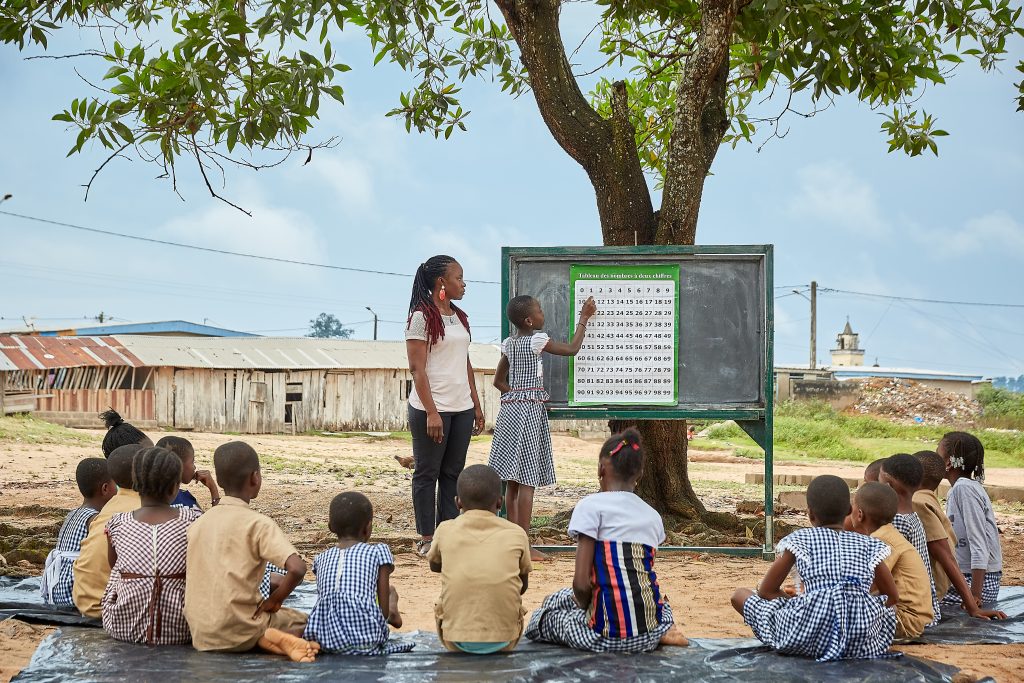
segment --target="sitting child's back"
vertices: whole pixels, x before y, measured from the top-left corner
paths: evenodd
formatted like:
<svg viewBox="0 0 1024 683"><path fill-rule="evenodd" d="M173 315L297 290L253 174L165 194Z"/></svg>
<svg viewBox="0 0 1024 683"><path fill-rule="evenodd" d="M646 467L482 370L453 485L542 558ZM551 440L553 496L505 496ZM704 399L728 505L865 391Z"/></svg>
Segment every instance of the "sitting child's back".
<svg viewBox="0 0 1024 683"><path fill-rule="evenodd" d="M439 636L449 649L475 650L462 644L500 644L502 649L512 649L522 634L524 612L521 599L525 578L531 570L530 547L527 535L521 527L495 515L500 505L500 481L494 470L484 464L465 468L458 481L460 516L438 526L427 558L433 570L442 573L442 589L435 610Z"/></svg>

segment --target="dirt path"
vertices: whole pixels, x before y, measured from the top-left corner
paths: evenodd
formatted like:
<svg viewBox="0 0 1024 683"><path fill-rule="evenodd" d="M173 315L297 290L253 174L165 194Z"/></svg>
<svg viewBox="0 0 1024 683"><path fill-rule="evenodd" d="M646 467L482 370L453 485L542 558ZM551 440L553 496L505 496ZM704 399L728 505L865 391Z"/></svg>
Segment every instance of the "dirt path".
<svg viewBox="0 0 1024 683"><path fill-rule="evenodd" d="M275 518L308 560L331 544L324 512L331 497L344 490L359 490L370 496L375 508L374 540L389 542L396 553L395 585L399 591L405 624L402 631L433 630L433 603L440 589L439 578L409 551L416 536L409 493L411 473L398 465L392 456L411 452L409 443L400 439L365 437L247 436L261 455L265 488L253 506ZM81 501L71 478L78 459L98 454L99 432L92 432L96 445L29 445L0 442L0 527L5 543L20 542L20 550L0 549L9 564L5 572L37 573L65 511ZM729 597L737 586L754 586L768 566L761 560L709 555L665 553L658 556L658 577L686 634L695 637L750 637L750 631L729 605ZM535 515L542 518L570 509L578 498L596 490L596 444L571 437L554 436L558 485L538 492ZM762 498L761 487L743 484L745 473L762 471L761 463L718 452L692 454L691 473L695 487L709 508L735 512L737 502ZM915 646L906 651L1006 680L1023 680L1024 645L971 647ZM0 626L0 681L6 681L26 663L46 630L8 621ZM1005 559L1004 584L1024 585L1024 514L999 514ZM571 555L536 565L524 602L528 611L538 606L545 595L566 586L574 568ZM793 463L776 465L776 472L799 474L831 473L854 477L860 474L860 467ZM196 447L198 466L209 468L214 447L237 437L198 433L187 435ZM1011 485L1024 483L1023 470L990 470L989 483ZM478 439L471 446L468 463L486 462L490 440ZM201 487L194 491L202 503L208 502L208 493ZM802 520L799 515L789 519L796 524Z"/></svg>

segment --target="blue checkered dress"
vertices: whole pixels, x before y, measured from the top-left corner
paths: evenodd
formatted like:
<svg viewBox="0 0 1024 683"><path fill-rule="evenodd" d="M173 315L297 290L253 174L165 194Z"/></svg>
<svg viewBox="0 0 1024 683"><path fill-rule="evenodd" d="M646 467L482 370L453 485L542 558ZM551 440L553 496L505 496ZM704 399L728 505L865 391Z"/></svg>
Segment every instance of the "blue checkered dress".
<svg viewBox="0 0 1024 683"><path fill-rule="evenodd" d="M892 524L909 543L915 548L922 559L928 574L931 590L933 614L933 620L925 628L934 626L940 622L940 602L936 593L929 552L927 546L927 540L923 525L916 513L903 514L897 513L894 518Z"/></svg>
<svg viewBox="0 0 1024 683"><path fill-rule="evenodd" d="M380 567L395 564L388 545L359 543L346 549L333 547L314 558L313 571L316 576L318 599L309 616L304 637L320 644L323 651L340 654L359 655L379 655L411 651L415 643L389 640L390 633L385 614L389 606L378 604L377 587Z"/></svg>
<svg viewBox="0 0 1024 683"><path fill-rule="evenodd" d="M754 593L743 605L744 620L760 640L781 653L814 658L819 661L884 657L893 642L896 623L895 610L885 606L885 597L870 595L875 569L892 551L886 544L869 536L822 527L799 529L780 541L777 547L778 554L787 551L794 554L803 592L792 598L763 599Z"/></svg>
<svg viewBox="0 0 1024 683"><path fill-rule="evenodd" d="M59 574L52 586L48 586L48 594L43 597L54 605L72 606L73 572L74 557L80 552L81 544L88 533L90 523L98 511L90 507L84 506L70 511L66 517L59 531L56 545L47 561L47 566L54 562L59 562Z"/></svg>
<svg viewBox="0 0 1024 683"><path fill-rule="evenodd" d="M986 572L982 589L982 605L990 605L997 602L1003 571L997 572ZM962 598L956 588L951 585L946 595L942 600L942 604L953 605L960 605L962 602ZM968 587L972 587L972 574L961 572L964 577Z"/></svg>

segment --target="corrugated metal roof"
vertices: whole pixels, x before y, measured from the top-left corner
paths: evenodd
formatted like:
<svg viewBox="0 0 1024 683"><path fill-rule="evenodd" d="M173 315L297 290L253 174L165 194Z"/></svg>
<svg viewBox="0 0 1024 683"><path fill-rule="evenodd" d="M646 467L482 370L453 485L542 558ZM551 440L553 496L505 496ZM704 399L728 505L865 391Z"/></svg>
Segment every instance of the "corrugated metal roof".
<svg viewBox="0 0 1024 683"><path fill-rule="evenodd" d="M71 320L45 324L18 325L5 327L0 322L0 334L52 336L95 336L136 334L140 335L151 334L174 334L217 337L255 337L260 335L180 320L166 321L96 324L95 319L89 319Z"/></svg>
<svg viewBox="0 0 1024 683"><path fill-rule="evenodd" d="M307 338L222 338L135 336L116 336L117 340L146 366L159 367L275 370L273 369L400 369L408 367L405 341L360 341ZM471 344L470 359L474 367L492 369L496 367L500 354L498 346L483 344Z"/></svg>
<svg viewBox="0 0 1024 683"><path fill-rule="evenodd" d="M2 335L0 339L0 369L7 370L33 370L90 366L126 366L139 367L143 365L142 361L128 350L115 337L56 337L16 336Z"/></svg>

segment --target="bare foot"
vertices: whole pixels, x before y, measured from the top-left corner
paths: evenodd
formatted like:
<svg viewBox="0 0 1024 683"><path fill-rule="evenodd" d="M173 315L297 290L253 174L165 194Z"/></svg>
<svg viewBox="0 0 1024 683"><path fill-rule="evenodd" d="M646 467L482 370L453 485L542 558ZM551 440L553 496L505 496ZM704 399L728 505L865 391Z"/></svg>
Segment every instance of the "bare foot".
<svg viewBox="0 0 1024 683"><path fill-rule="evenodd" d="M673 625L660 639L659 644L662 646L675 646L684 647L690 645L688 640L677 626Z"/></svg>
<svg viewBox="0 0 1024 683"><path fill-rule="evenodd" d="M547 554L543 553L536 549L531 546L531 552L530 550L531 558L531 562L544 562L553 561L554 558Z"/></svg>
<svg viewBox="0 0 1024 683"><path fill-rule="evenodd" d="M400 465L402 467L408 469L415 469L414 458L410 456L403 456L395 455L394 458Z"/></svg>
<svg viewBox="0 0 1024 683"><path fill-rule="evenodd" d="M313 641L308 641L277 629L269 628L258 642L259 646L271 653L283 655L296 662L312 662L320 649L319 644Z"/></svg>

